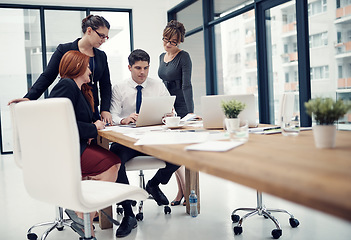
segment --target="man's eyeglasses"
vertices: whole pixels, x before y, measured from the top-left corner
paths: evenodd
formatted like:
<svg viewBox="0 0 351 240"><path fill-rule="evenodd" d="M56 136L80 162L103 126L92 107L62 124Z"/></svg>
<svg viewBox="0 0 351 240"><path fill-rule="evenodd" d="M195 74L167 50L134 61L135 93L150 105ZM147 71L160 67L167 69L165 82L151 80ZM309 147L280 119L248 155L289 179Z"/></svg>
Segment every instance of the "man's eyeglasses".
<svg viewBox="0 0 351 240"><path fill-rule="evenodd" d="M166 44L169 43L173 46L177 46L178 44L179 43L175 41L171 41L166 38L163 37L162 39Z"/></svg>
<svg viewBox="0 0 351 240"><path fill-rule="evenodd" d="M104 34L100 34L98 31L94 30L101 39L105 39L108 40L109 38L109 36L105 36Z"/></svg>

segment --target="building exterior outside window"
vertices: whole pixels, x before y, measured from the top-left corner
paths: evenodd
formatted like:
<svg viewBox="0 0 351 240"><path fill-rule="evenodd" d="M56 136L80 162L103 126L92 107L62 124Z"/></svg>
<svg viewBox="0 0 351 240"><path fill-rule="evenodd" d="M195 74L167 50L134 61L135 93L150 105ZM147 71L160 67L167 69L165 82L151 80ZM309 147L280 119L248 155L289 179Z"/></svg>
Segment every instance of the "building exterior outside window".
<svg viewBox="0 0 351 240"><path fill-rule="evenodd" d="M351 0L308 0L309 32L310 60L311 97L331 97L335 99L341 98L351 101ZM218 69L218 75L223 77L217 81L222 90L219 94L234 94L253 93L257 96L257 76L255 24L255 18L254 9L241 15L218 24L216 41L221 41L221 54L217 53L218 61L222 67ZM270 9L266 22L267 31L271 34L268 38L267 51L271 54L272 68L271 77L273 82L274 100L274 114L277 123L279 114L281 96L285 92L294 92L298 101L299 95L298 66L297 35L295 7L295 1L291 1ZM339 121L339 129L351 129L351 112ZM242 60L238 62L238 56ZM242 81L236 81L239 77Z"/></svg>

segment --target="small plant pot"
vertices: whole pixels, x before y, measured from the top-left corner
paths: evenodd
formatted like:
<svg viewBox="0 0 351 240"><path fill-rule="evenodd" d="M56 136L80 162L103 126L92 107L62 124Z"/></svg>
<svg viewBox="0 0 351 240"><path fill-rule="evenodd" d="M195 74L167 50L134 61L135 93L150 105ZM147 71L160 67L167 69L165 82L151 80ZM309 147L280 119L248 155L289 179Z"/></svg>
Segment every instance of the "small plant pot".
<svg viewBox="0 0 351 240"><path fill-rule="evenodd" d="M335 147L336 137L336 126L334 125L316 125L312 127L314 136L315 146L318 148L333 148Z"/></svg>
<svg viewBox="0 0 351 240"><path fill-rule="evenodd" d="M239 128L240 126L240 119L238 118L226 118L224 119L225 123L226 130L231 131L233 131Z"/></svg>

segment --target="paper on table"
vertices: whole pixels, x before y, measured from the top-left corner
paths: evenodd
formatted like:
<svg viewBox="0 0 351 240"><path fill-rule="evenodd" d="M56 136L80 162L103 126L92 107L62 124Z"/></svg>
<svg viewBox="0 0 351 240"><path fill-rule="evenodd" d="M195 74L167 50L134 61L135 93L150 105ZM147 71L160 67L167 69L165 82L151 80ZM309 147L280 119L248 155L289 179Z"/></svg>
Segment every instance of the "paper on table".
<svg viewBox="0 0 351 240"><path fill-rule="evenodd" d="M167 131L163 132L148 132L143 135L135 144L136 145L151 145L172 144L181 144L198 143L206 141L208 138L209 133L207 132L182 132Z"/></svg>
<svg viewBox="0 0 351 240"><path fill-rule="evenodd" d="M185 147L185 150L189 150L206 151L216 151L220 152L227 151L231 149L239 146L243 144L243 142L229 141L206 141L208 142L198 143L200 144L195 144Z"/></svg>
<svg viewBox="0 0 351 240"><path fill-rule="evenodd" d="M154 126L136 127L131 127L127 125L118 125L114 126L110 126L100 131L112 131L124 134L129 134L136 133L138 134L153 131L161 131L163 130L162 126Z"/></svg>

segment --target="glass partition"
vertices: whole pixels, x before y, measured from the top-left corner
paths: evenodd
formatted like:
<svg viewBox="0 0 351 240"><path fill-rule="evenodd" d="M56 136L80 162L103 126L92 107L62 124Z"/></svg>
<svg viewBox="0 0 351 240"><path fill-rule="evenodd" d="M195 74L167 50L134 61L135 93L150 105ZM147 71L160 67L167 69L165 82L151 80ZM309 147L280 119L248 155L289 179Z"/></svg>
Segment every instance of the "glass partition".
<svg viewBox="0 0 351 240"><path fill-rule="evenodd" d="M129 12L100 12L92 11L91 14L103 16L110 24L109 39L99 48L106 53L108 61L110 73L111 80L111 84L114 85L118 82L122 81L129 77L130 73L127 67L128 65L128 57L131 51L131 46L129 16Z"/></svg>
<svg viewBox="0 0 351 240"><path fill-rule="evenodd" d="M86 15L84 11L75 11L53 10L45 10L45 22L46 48L47 62L48 62L59 44L71 42L82 36L81 23L82 20ZM49 87L48 92L50 93L52 89L56 84L59 79L58 76L54 83ZM41 51L40 53L38 57L41 57ZM43 71L39 71L40 73Z"/></svg>
<svg viewBox="0 0 351 240"><path fill-rule="evenodd" d="M203 36L203 32L200 32L187 37L184 41L180 46L181 49L183 49L189 53L192 61L192 83L193 91L194 105L195 107L194 112L199 115L201 115L201 96L206 96L206 87L205 64L204 47Z"/></svg>
<svg viewBox="0 0 351 240"><path fill-rule="evenodd" d="M7 105L8 101L15 98L23 97L28 90L27 85L31 86L32 80L36 78L42 67L40 32L40 23L39 10L11 9L0 9L0 22L4 23L1 30L2 36L0 39L0 50L2 57L0 59L0 98L1 144L1 152L12 152L12 133L10 111Z"/></svg>
<svg viewBox="0 0 351 240"><path fill-rule="evenodd" d="M45 29L41 26L39 9L10 8L0 8L0 22L7 23L2 25L2 38L0 38L0 51L3 56L13 56L0 58L0 99L1 153L12 152L12 132L9 108L6 103L12 99L23 97L34 83L43 71L42 33L44 32L46 43L46 56L48 62L59 44L64 43L71 42L82 36L81 23L82 19L86 17L86 9L78 10L66 10L44 9ZM91 14L103 15L110 23L111 27L110 32L110 40L101 46L101 50L105 51L107 55L111 74L111 83L113 84L128 77L127 58L131 50L130 33L129 12L117 12L91 11ZM58 80L58 77L48 90L49 93Z"/></svg>

